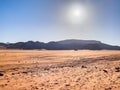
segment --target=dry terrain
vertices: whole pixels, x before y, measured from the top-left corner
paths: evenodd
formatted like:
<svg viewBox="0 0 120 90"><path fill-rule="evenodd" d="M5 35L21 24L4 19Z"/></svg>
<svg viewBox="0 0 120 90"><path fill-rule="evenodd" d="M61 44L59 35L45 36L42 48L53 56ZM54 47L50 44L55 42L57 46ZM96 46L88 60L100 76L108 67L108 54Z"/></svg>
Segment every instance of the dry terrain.
<svg viewBox="0 0 120 90"><path fill-rule="evenodd" d="M0 50L0 90L120 90L120 51L104 50L99 51L81 50L76 51L72 50L44 50Z"/></svg>

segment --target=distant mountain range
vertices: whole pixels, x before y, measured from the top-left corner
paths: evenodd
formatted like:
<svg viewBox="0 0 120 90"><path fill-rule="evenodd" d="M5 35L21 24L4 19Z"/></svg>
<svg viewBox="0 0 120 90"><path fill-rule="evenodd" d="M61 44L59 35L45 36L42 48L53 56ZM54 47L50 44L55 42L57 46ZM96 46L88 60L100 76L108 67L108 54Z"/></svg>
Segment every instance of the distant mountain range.
<svg viewBox="0 0 120 90"><path fill-rule="evenodd" d="M120 46L114 46L103 43L99 41L93 40L83 40L71 39L67 39L69 40L54 41L52 41L47 43L36 41L37 42L31 41L25 42L9 43L0 43L0 49L26 49L24 50L39 49L54 50L81 50L85 49L92 50L104 50L102 49L111 50L120 50Z"/></svg>

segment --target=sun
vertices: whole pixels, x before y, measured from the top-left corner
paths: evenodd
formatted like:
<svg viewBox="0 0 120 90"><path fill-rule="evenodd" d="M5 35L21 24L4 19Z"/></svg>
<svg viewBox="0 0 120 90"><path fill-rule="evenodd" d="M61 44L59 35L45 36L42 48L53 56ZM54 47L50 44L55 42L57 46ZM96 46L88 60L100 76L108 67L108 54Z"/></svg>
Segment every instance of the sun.
<svg viewBox="0 0 120 90"><path fill-rule="evenodd" d="M79 17L81 13L79 9L77 9L73 10L73 13L72 13L74 17Z"/></svg>
<svg viewBox="0 0 120 90"><path fill-rule="evenodd" d="M93 10L94 11L92 4L88 4L82 3L78 2L80 3L73 2L75 3L71 3L65 4L59 8L61 9L57 11L59 11L58 13L58 17L59 23L61 26L62 24L64 28L68 29L68 28L72 29L77 30L90 27L92 24L94 19L93 18L94 14Z"/></svg>
<svg viewBox="0 0 120 90"><path fill-rule="evenodd" d="M84 23L87 19L87 11L85 7L81 5L77 5L70 7L67 12L67 18L69 22L75 24L79 24Z"/></svg>
<svg viewBox="0 0 120 90"><path fill-rule="evenodd" d="M70 13L74 16L72 17L79 17L81 15L81 11L78 9L71 11L74 13Z"/></svg>

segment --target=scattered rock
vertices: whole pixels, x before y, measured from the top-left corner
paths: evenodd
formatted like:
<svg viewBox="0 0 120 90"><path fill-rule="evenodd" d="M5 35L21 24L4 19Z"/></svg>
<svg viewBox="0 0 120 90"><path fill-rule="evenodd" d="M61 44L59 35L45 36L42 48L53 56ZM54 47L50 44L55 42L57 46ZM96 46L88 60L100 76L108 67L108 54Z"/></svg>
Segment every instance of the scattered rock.
<svg viewBox="0 0 120 90"><path fill-rule="evenodd" d="M96 65L95 68L96 69L97 69Z"/></svg>
<svg viewBox="0 0 120 90"><path fill-rule="evenodd" d="M8 84L5 84L6 87Z"/></svg>
<svg viewBox="0 0 120 90"><path fill-rule="evenodd" d="M58 84L58 82L53 83L56 84Z"/></svg>
<svg viewBox="0 0 120 90"><path fill-rule="evenodd" d="M4 87L8 85L9 84L1 84L0 87Z"/></svg>
<svg viewBox="0 0 120 90"><path fill-rule="evenodd" d="M70 86L70 84L65 84L65 86Z"/></svg>
<svg viewBox="0 0 120 90"><path fill-rule="evenodd" d="M45 67L44 70L51 70L47 67Z"/></svg>
<svg viewBox="0 0 120 90"><path fill-rule="evenodd" d="M110 86L109 88L105 88L105 90L112 90L112 88Z"/></svg>
<svg viewBox="0 0 120 90"><path fill-rule="evenodd" d="M15 75L15 73L12 73L12 75Z"/></svg>
<svg viewBox="0 0 120 90"><path fill-rule="evenodd" d="M82 65L81 68L88 68L86 66Z"/></svg>
<svg viewBox="0 0 120 90"><path fill-rule="evenodd" d="M120 79L120 76L118 76L117 79Z"/></svg>
<svg viewBox="0 0 120 90"><path fill-rule="evenodd" d="M106 73L108 73L108 71L106 70L102 70Z"/></svg>
<svg viewBox="0 0 120 90"><path fill-rule="evenodd" d="M21 73L27 74L27 72L23 72Z"/></svg>
<svg viewBox="0 0 120 90"><path fill-rule="evenodd" d="M115 70L115 72L120 72L120 67L116 67Z"/></svg>
<svg viewBox="0 0 120 90"><path fill-rule="evenodd" d="M3 76L5 74L0 73L0 76Z"/></svg>
<svg viewBox="0 0 120 90"><path fill-rule="evenodd" d="M70 67L74 67L72 64Z"/></svg>

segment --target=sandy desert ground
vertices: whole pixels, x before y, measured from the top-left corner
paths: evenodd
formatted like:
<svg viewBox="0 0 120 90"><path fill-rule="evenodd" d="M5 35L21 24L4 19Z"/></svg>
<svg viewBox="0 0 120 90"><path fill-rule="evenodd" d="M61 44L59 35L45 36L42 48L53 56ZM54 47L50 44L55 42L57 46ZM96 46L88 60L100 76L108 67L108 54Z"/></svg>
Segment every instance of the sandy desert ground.
<svg viewBox="0 0 120 90"><path fill-rule="evenodd" d="M0 50L0 90L120 90L120 51L103 50L99 51L81 50L76 51L72 50L60 50L62 51L56 50L28 50Z"/></svg>

